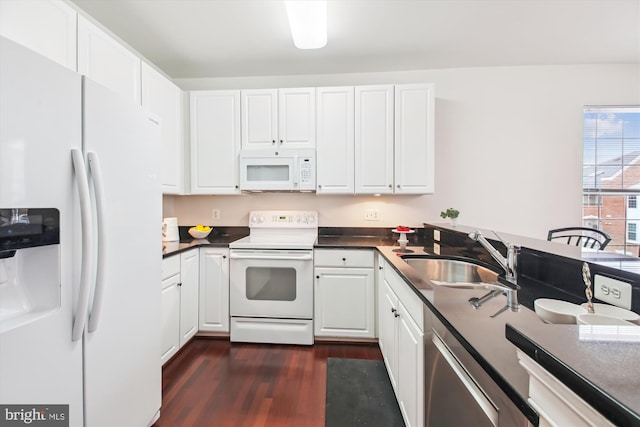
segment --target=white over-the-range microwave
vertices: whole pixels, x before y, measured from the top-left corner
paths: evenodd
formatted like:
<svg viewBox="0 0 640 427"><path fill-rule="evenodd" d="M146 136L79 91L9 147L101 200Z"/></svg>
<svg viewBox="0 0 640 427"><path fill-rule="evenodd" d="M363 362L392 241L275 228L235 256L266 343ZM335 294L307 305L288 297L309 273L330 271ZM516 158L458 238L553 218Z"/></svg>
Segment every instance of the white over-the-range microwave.
<svg viewBox="0 0 640 427"><path fill-rule="evenodd" d="M257 192L264 191L307 191L311 192L316 190L316 166L315 149L283 149L281 150L242 150L240 154L240 190Z"/></svg>

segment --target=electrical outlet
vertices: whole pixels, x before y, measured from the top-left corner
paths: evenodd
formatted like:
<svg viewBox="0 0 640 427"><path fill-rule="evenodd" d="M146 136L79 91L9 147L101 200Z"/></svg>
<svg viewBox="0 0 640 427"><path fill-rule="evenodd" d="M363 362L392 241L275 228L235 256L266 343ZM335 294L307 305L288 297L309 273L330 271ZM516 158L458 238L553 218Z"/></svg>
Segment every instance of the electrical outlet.
<svg viewBox="0 0 640 427"><path fill-rule="evenodd" d="M434 241L440 241L440 230L434 229L433 232Z"/></svg>
<svg viewBox="0 0 640 427"><path fill-rule="evenodd" d="M632 286L628 283L608 277L596 274L594 278L594 297L600 300L629 310L631 309Z"/></svg>
<svg viewBox="0 0 640 427"><path fill-rule="evenodd" d="M440 255L440 245L438 243L434 243L434 250L433 248L434 254L439 255Z"/></svg>
<svg viewBox="0 0 640 427"><path fill-rule="evenodd" d="M369 221L378 221L379 219L379 210L377 209L365 209L364 220Z"/></svg>
<svg viewBox="0 0 640 427"><path fill-rule="evenodd" d="M213 209L212 212L212 219L215 220L220 220L221 218L221 214L219 209Z"/></svg>

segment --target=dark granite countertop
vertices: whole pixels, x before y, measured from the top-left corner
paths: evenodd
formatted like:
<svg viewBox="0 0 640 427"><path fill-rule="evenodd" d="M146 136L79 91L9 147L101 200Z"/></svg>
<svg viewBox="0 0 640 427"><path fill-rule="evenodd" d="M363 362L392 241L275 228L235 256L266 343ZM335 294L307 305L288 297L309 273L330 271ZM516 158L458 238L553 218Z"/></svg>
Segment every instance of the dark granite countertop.
<svg viewBox="0 0 640 427"><path fill-rule="evenodd" d="M195 247L228 247L230 243L234 241L249 235L249 231L248 227L215 227L206 239L193 239L188 233L189 227L180 226L179 229L180 240L173 242L162 242L162 250L163 258L188 250Z"/></svg>
<svg viewBox="0 0 640 427"><path fill-rule="evenodd" d="M587 325L541 324L528 323L519 325L506 324L506 337L525 353L617 426L640 426L640 342L626 342L622 340L636 339L640 338L640 326L610 327L595 327Z"/></svg>

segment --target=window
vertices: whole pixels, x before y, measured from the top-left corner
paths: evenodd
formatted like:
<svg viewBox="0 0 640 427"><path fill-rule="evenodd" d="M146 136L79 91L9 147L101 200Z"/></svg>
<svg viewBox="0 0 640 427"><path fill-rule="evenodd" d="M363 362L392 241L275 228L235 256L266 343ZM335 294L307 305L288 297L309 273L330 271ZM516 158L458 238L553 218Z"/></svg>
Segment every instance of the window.
<svg viewBox="0 0 640 427"><path fill-rule="evenodd" d="M640 221L640 211L637 204L637 198L640 193L640 106L628 107L585 107L583 118L584 127L583 132L583 226L593 227L605 231L611 235L612 240L607 247L607 251L632 254L638 252L637 225Z"/></svg>

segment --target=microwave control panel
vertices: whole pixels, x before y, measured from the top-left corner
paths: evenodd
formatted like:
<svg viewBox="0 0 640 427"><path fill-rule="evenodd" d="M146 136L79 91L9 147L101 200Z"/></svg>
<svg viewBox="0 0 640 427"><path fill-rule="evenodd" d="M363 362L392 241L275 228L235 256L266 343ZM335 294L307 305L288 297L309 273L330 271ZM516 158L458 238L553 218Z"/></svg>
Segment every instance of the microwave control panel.
<svg viewBox="0 0 640 427"><path fill-rule="evenodd" d="M313 177L314 173L312 164L311 159L305 158L306 159L301 159L300 164L300 184L313 183Z"/></svg>

